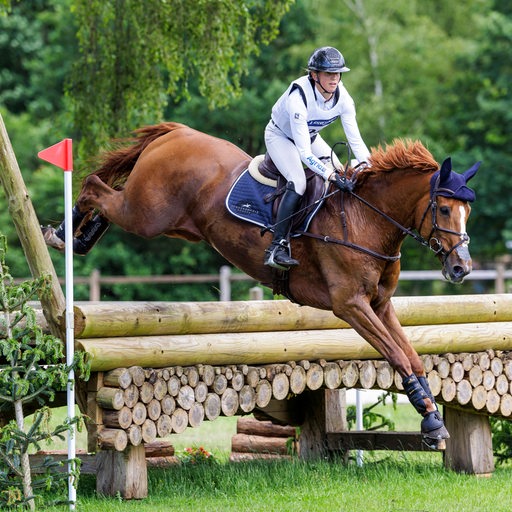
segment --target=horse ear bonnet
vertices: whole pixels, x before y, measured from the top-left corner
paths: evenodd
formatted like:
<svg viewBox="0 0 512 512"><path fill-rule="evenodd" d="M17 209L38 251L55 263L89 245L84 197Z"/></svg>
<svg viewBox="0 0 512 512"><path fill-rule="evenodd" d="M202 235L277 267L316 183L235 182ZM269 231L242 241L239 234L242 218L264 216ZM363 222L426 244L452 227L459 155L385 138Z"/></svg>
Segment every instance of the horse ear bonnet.
<svg viewBox="0 0 512 512"><path fill-rule="evenodd" d="M452 171L451 164L451 158L447 158L443 163L440 170L433 174L430 182L431 188L431 195L437 195L467 202L473 202L476 197L474 190L468 187L467 183L477 172L482 162L475 163L472 167L461 174Z"/></svg>

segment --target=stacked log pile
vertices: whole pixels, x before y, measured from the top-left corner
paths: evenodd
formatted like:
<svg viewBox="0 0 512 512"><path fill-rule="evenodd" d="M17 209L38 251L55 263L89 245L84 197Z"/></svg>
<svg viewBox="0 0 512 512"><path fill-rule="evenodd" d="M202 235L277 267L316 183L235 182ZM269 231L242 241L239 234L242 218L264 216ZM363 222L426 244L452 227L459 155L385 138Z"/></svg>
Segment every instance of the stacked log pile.
<svg viewBox="0 0 512 512"><path fill-rule="evenodd" d="M276 425L270 421L260 421L251 417L238 417L237 424L237 432L232 438L230 461L234 462L241 461L259 459L287 459L297 452L297 445L298 439L296 427Z"/></svg>
<svg viewBox="0 0 512 512"><path fill-rule="evenodd" d="M205 420L214 420L219 416L246 415L257 409L265 409L272 399L284 400L309 390L347 388L379 389L397 391L403 390L400 377L387 362L380 360L356 360L316 361L302 360L285 363L255 366L243 365L214 366L210 365L178 366L156 369L144 369L138 366L117 369L103 373L100 387L95 391L94 398L101 411L96 416L98 424L98 445L102 448L123 451L129 443L134 446L150 443L171 433L181 433L188 427L197 427ZM422 356L433 393L439 403L508 418L512 416L512 351L487 350L482 352Z"/></svg>

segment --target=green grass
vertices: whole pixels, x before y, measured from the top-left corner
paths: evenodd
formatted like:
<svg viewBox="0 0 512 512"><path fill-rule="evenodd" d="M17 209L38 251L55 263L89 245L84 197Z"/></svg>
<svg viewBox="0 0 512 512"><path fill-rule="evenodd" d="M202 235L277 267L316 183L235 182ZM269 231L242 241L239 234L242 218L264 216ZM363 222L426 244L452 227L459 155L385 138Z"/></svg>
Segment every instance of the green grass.
<svg viewBox="0 0 512 512"><path fill-rule="evenodd" d="M219 464L173 466L157 470L149 469L149 497L143 500L125 501L115 497L98 497L95 492L95 476L83 475L80 480L77 495L79 502L76 509L85 512L103 510L110 512L125 511L157 512L162 511L217 511L314 512L318 511L373 512L503 512L511 510L512 482L512 465L498 468L491 478L483 478L455 473L444 468L441 454L421 452L364 452L364 466L358 467L353 461L347 465L339 461L305 462L301 461L229 463L230 441L235 432L237 418L222 417L213 422L204 422L198 429L188 429L182 434L169 436L178 453L189 446L202 446L214 454ZM379 412L393 419L397 430L419 430L419 418L410 405L398 405L396 411L389 405L377 407ZM48 510L67 510L67 506Z"/></svg>
<svg viewBox="0 0 512 512"><path fill-rule="evenodd" d="M439 464L428 462L412 462L399 455L380 462L370 462L361 467L326 461L314 463L294 462L259 462L190 466L173 466L163 470L151 470L149 474L149 497L140 501L123 501L117 498L98 498L95 493L94 478L88 475L82 477L78 491L78 510L86 512L99 510L156 512L161 511L235 511L240 512L257 510L283 512L345 511L386 512L420 512L501 512L510 511L510 500L512 469L498 469L492 478L480 478L448 472Z"/></svg>

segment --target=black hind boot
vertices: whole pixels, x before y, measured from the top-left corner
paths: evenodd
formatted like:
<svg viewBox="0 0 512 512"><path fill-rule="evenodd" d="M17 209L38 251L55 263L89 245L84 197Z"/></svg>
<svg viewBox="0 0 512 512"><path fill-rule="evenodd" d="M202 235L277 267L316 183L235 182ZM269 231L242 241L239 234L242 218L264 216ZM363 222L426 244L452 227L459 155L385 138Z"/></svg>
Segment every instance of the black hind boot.
<svg viewBox="0 0 512 512"><path fill-rule="evenodd" d="M74 205L72 212L72 233L74 234L80 224L84 218L86 214L79 211L77 205ZM63 241L65 241L65 221L63 221L55 231L55 235Z"/></svg>
<svg viewBox="0 0 512 512"><path fill-rule="evenodd" d="M291 266L295 266L300 263L291 257L288 240L289 233L294 215L299 205L302 196L296 193L293 182L288 182L286 186L286 190L279 206L277 214L273 239L270 245L266 250L264 264L279 269L286 270Z"/></svg>
<svg viewBox="0 0 512 512"><path fill-rule="evenodd" d="M73 239L73 252L78 255L86 255L98 241L108 228L110 223L106 218L98 214L92 219L85 223L85 224L81 229L81 234L77 237Z"/></svg>
<svg viewBox="0 0 512 512"><path fill-rule="evenodd" d="M56 229L49 225L45 227L41 226L41 229L46 245L54 248L62 252L65 250L65 220L63 220L57 229ZM86 214L79 211L77 205L74 205L72 212L72 233L74 234L80 224L84 218Z"/></svg>

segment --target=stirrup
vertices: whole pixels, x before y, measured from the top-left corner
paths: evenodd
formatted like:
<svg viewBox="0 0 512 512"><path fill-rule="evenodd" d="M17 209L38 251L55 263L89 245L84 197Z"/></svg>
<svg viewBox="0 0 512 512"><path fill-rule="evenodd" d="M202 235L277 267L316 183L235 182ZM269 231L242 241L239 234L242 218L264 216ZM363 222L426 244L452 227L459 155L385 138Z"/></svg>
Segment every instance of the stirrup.
<svg viewBox="0 0 512 512"><path fill-rule="evenodd" d="M299 262L290 256L289 247L285 239L280 242L272 242L270 246L265 250L265 255L266 253L264 264L268 266L282 270L289 270L289 267L293 266L297 266Z"/></svg>

